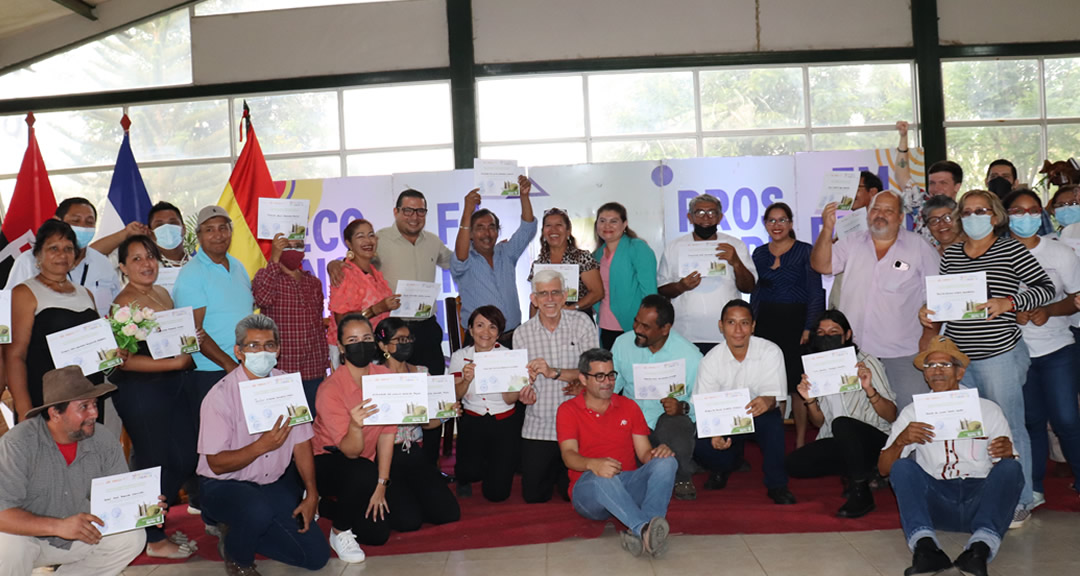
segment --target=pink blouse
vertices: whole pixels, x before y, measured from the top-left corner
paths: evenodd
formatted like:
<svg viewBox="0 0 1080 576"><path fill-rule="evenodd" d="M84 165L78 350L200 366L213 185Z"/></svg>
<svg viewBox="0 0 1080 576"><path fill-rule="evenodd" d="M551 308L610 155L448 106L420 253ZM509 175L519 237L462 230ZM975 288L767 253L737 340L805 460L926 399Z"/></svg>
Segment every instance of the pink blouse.
<svg viewBox="0 0 1080 576"><path fill-rule="evenodd" d="M392 291L380 272L372 266L370 274L366 273L350 260L345 260L343 267L344 279L339 287L330 286L329 309L332 313L330 328L327 333L327 340L330 346L338 346L336 318L333 314L346 314L350 312L359 312L393 295ZM369 319L373 329L377 326L378 322L389 316L389 311Z"/></svg>
<svg viewBox="0 0 1080 576"><path fill-rule="evenodd" d="M614 252L609 253L605 247L600 263L600 271L605 293L603 298L600 303L599 312L599 327L602 329L621 332L624 330L611 310L610 303L611 292L610 287L610 268Z"/></svg>

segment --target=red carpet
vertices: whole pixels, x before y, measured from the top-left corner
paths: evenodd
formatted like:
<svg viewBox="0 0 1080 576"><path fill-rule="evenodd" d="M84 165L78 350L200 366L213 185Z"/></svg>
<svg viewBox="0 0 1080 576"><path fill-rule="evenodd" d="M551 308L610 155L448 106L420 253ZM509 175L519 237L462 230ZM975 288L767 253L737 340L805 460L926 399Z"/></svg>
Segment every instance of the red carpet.
<svg viewBox="0 0 1080 576"><path fill-rule="evenodd" d="M733 474L723 491L703 491L702 484L707 476L699 474L694 477L699 499L690 502L671 500L668 518L673 533L705 534L827 532L897 529L900 524L895 498L889 489L874 492L878 510L860 519L850 520L837 518L833 514L844 503L839 477L810 480L791 479L789 487L799 501L794 505L780 507L767 498L761 475L761 455L755 444L748 443L745 456L752 466L751 472ZM393 534L387 544L381 547L363 546L367 556L378 556L555 542L571 538L596 538L602 533L605 523L586 520L558 497L545 504L526 504L522 501L516 479L514 492L507 502L493 504L482 498L479 484L474 485L474 497L461 500L462 520L442 527L426 525L418 532ZM186 514L186 506L178 506L168 514L167 531L181 530L198 541L200 556L217 561L216 538L205 535L200 517ZM1072 478L1049 478L1045 480L1047 503L1043 508L1080 512L1080 500L1068 488ZM173 562L147 558L144 553L133 564ZM319 521L324 533L329 533L329 520ZM452 467L452 458L445 458L442 465Z"/></svg>

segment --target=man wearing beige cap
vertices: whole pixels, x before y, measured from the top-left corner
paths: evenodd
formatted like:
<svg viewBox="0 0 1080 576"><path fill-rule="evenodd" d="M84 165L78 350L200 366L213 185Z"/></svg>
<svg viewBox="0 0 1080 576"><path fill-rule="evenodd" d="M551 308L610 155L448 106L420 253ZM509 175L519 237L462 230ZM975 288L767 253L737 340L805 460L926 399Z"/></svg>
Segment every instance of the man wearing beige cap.
<svg viewBox="0 0 1080 576"><path fill-rule="evenodd" d="M90 512L90 482L95 478L129 472L119 441L105 427L96 433L97 398L117 388L110 384L93 385L75 365L46 372L43 379L44 404L27 412L27 418L0 438L0 574L28 574L37 566L62 565L61 573L70 575L107 576L119 574L144 549L146 538L144 529L103 536L97 528L105 523Z"/></svg>
<svg viewBox="0 0 1080 576"><path fill-rule="evenodd" d="M1015 458L1009 426L999 406L988 400L979 398L984 437L935 441L933 425L915 421L915 404L906 406L892 425L892 432L879 458L879 472L889 477L897 498L903 529L913 556L912 566L905 571L905 575L934 574L954 566L966 574L987 576L987 562L993 559L1010 524L1024 481L1020 464ZM933 393L957 390L970 360L949 338L938 336L913 359ZM953 562L940 548L936 533L938 529L972 533L964 551Z"/></svg>

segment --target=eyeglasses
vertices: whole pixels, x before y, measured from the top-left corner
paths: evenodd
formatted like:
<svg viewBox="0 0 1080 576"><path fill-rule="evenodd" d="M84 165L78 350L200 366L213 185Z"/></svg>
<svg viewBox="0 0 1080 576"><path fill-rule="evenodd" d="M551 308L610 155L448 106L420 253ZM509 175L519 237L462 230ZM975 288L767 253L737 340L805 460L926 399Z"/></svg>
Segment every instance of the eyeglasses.
<svg viewBox="0 0 1080 576"><path fill-rule="evenodd" d="M245 344L242 348L245 353L253 353L262 351L273 352L277 352L279 349L279 343L274 341L264 343L252 342Z"/></svg>
<svg viewBox="0 0 1080 576"><path fill-rule="evenodd" d="M774 218L766 220L766 224L770 225L774 225L778 224L785 225L791 223L791 220L787 218Z"/></svg>
<svg viewBox="0 0 1080 576"><path fill-rule="evenodd" d="M560 298L564 296L564 291L560 290L555 290L549 291L534 292L538 299Z"/></svg>
<svg viewBox="0 0 1080 576"><path fill-rule="evenodd" d="M993 211L989 208L980 207L973 209L967 209L962 212L962 217L967 217L973 215L981 216L986 215L992 215Z"/></svg>
<svg viewBox="0 0 1080 576"><path fill-rule="evenodd" d="M716 217L720 214L719 210L709 210L699 209L693 211L692 214L693 215L700 218L703 217Z"/></svg>
<svg viewBox="0 0 1080 576"><path fill-rule="evenodd" d="M943 222L951 225L955 221L952 215L947 215L942 216L938 217L931 217L926 220L926 224L930 226L936 226Z"/></svg>
<svg viewBox="0 0 1080 576"><path fill-rule="evenodd" d="M1041 215L1043 209L1039 206L1035 206L1027 209L1019 208L1020 207L1008 209L1007 213L1011 216L1012 215L1024 215L1028 214L1035 215Z"/></svg>
<svg viewBox="0 0 1080 576"><path fill-rule="evenodd" d="M584 373L586 376L591 377L600 382L609 381L613 381L617 378L618 372L616 371L612 371L607 373L600 372L593 374L588 373Z"/></svg>
<svg viewBox="0 0 1080 576"><path fill-rule="evenodd" d="M954 367L954 364L951 362L934 362L932 363L925 363L922 365L924 370L937 369L949 369Z"/></svg>
<svg viewBox="0 0 1080 576"><path fill-rule="evenodd" d="M406 216L412 216L415 214L424 217L428 212L428 208L418 208L404 207L399 210Z"/></svg>

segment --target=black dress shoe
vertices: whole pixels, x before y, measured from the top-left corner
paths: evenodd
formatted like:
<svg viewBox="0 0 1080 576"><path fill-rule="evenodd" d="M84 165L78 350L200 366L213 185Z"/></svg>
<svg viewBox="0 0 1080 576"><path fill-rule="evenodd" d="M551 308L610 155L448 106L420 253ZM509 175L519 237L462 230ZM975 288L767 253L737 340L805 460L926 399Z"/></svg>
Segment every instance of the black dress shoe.
<svg viewBox="0 0 1080 576"><path fill-rule="evenodd" d="M966 550L957 557L954 566L966 574L970 574L974 576L988 576L987 563L990 556L990 550L987 544L980 542L975 542Z"/></svg>
<svg viewBox="0 0 1080 576"><path fill-rule="evenodd" d="M441 471L440 470L440 474L443 480L448 484L452 484L456 482L456 478L454 476Z"/></svg>
<svg viewBox="0 0 1080 576"><path fill-rule="evenodd" d="M725 472L711 472L709 477L704 484L704 489L709 490L721 490L726 487L728 480L729 473Z"/></svg>
<svg viewBox="0 0 1080 576"><path fill-rule="evenodd" d="M786 486L781 488L775 488L769 489L767 493L769 498L771 498L777 505L788 505L796 503L796 498Z"/></svg>
<svg viewBox="0 0 1080 576"><path fill-rule="evenodd" d="M934 574L949 569L953 564L949 558L937 545L930 537L924 537L917 542L913 555L912 565L904 571L904 576L911 576L921 574Z"/></svg>
<svg viewBox="0 0 1080 576"><path fill-rule="evenodd" d="M849 495L847 500L843 506L837 511L837 516L843 518L859 518L866 515L874 510L876 506L873 495L870 489L868 481L859 481L852 483L849 487Z"/></svg>

